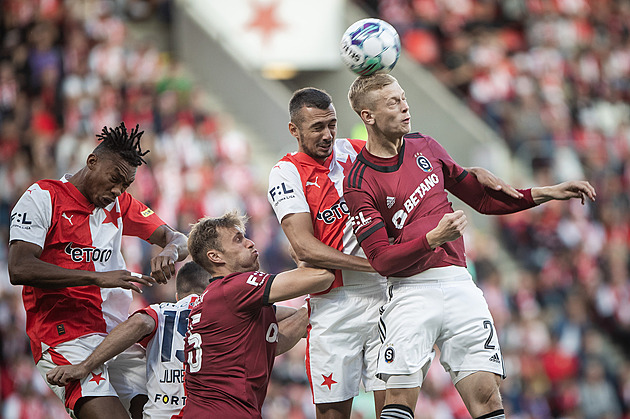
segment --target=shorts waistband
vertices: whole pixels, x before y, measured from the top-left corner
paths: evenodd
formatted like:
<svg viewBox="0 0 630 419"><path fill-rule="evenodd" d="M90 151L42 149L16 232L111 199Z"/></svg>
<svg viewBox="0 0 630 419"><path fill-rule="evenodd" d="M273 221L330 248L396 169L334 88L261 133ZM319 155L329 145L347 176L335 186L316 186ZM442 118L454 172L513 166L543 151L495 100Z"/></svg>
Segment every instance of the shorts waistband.
<svg viewBox="0 0 630 419"><path fill-rule="evenodd" d="M337 287L324 294L311 295L308 297L314 299L319 298L333 298L339 295L352 296L360 296L377 295L381 293L385 294L386 288L386 284L384 281L383 283L379 283L359 285L354 285Z"/></svg>
<svg viewBox="0 0 630 419"><path fill-rule="evenodd" d="M472 280L472 277L465 267L455 266L448 266L446 267L430 268L430 269L409 277L401 278L392 277L388 278L388 284L392 285L401 284L436 283L440 282L463 281Z"/></svg>

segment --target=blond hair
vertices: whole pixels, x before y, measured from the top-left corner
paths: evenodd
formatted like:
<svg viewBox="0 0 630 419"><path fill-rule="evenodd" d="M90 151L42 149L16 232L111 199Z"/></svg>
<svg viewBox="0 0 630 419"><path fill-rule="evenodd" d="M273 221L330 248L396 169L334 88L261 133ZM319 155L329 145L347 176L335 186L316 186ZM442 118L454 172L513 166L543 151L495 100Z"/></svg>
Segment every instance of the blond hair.
<svg viewBox="0 0 630 419"><path fill-rule="evenodd" d="M353 110L361 116L361 110L369 108L367 96L370 92L381 89L398 81L394 77L386 73L378 73L367 76L360 76L351 84L348 94L348 99Z"/></svg>
<svg viewBox="0 0 630 419"><path fill-rule="evenodd" d="M195 262L211 273L213 272L214 265L207 256L208 251L213 250L224 251L219 238L219 228L228 229L235 227L245 232L245 223L249 220L247 216L241 215L236 211L231 211L218 218L204 217L192 226L187 242L189 252L194 262Z"/></svg>

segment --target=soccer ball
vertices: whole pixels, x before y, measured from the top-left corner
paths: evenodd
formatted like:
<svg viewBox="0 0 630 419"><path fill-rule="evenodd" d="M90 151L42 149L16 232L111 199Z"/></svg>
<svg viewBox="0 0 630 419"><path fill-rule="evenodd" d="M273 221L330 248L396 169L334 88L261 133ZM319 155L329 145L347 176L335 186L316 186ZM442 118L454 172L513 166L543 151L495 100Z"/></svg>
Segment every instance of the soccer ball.
<svg viewBox="0 0 630 419"><path fill-rule="evenodd" d="M368 75L380 72L388 72L393 69L400 55L401 48L400 39L395 29L388 23L379 19L369 18L355 22L343 34L340 45L340 52L343 62L355 73L361 75Z"/></svg>

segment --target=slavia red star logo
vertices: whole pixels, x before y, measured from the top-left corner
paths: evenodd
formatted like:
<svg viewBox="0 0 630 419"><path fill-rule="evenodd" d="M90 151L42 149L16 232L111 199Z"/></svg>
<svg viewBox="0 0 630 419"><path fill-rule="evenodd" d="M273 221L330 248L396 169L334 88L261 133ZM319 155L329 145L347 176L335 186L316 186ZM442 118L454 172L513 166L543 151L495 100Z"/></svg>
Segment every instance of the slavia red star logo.
<svg viewBox="0 0 630 419"><path fill-rule="evenodd" d="M323 383L320 385L324 386L328 386L329 390L331 390L332 384L338 383L332 379L333 372L331 374L327 376L323 374L322 375L322 376L324 379Z"/></svg>
<svg viewBox="0 0 630 419"><path fill-rule="evenodd" d="M92 375L92 379L90 379L90 382L95 381L99 386L100 382L106 380L106 379L102 377L102 373L97 374L91 373Z"/></svg>
<svg viewBox="0 0 630 419"><path fill-rule="evenodd" d="M339 161L339 164L343 167L343 171L345 175L348 175L352 167L353 163L353 162L350 157L351 156L347 156L347 158L345 162Z"/></svg>
<svg viewBox="0 0 630 419"><path fill-rule="evenodd" d="M285 26L277 17L277 12L278 2L276 1L265 3L265 4L254 1L251 3L253 11L253 18L245 25L247 30L258 30L261 32L263 44L268 44L272 34Z"/></svg>
<svg viewBox="0 0 630 419"><path fill-rule="evenodd" d="M111 222L117 229L118 227L118 218L122 215L118 211L115 205L114 205L113 209L109 212L106 208L102 210L106 213L106 217L102 224L110 223Z"/></svg>

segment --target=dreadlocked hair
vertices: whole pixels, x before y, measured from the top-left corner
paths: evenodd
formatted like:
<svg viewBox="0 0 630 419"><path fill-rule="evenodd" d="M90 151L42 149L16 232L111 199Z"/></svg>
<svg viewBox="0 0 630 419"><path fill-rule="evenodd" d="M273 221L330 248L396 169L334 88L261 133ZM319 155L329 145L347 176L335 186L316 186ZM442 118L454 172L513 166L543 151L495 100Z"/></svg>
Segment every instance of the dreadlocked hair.
<svg viewBox="0 0 630 419"><path fill-rule="evenodd" d="M95 151L101 150L111 152L117 154L130 164L137 167L146 162L143 158L150 150L141 151L140 140L144 131L139 132L139 124L128 134L125 124L121 122L120 126L113 129L106 126L103 128L101 134L97 135L97 139L102 142L96 147Z"/></svg>

